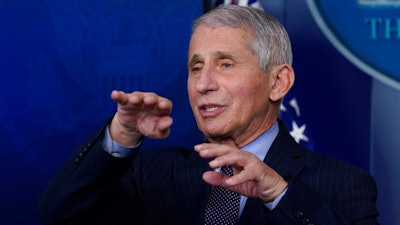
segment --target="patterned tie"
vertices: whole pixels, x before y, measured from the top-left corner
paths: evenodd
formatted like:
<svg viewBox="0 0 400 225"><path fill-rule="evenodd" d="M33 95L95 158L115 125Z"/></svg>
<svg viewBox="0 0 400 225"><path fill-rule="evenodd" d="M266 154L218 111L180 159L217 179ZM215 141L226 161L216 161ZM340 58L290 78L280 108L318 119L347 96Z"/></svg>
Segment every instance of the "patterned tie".
<svg viewBox="0 0 400 225"><path fill-rule="evenodd" d="M227 225L236 224L238 220L238 216L240 203L240 195L227 189L217 186L212 186L212 188L208 201L205 212L205 225ZM232 167L224 166L221 169L221 173L222 172L232 177L233 173Z"/></svg>

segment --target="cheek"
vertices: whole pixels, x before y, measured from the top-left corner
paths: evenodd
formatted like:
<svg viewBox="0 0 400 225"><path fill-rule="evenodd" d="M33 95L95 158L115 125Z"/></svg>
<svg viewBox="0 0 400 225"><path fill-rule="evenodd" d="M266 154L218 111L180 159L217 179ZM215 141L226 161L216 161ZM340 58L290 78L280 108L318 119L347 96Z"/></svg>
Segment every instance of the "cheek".
<svg viewBox="0 0 400 225"><path fill-rule="evenodd" d="M260 83L263 82L267 82L264 80L259 80L259 82L250 84L246 86L243 86L234 93L236 101L234 101L236 105L236 107L235 105L236 110L241 110L238 112L245 112L252 111L249 113L255 113L254 111L264 110L264 108L268 104L269 98L269 90L270 92L268 85L265 83Z"/></svg>
<svg viewBox="0 0 400 225"><path fill-rule="evenodd" d="M189 102L190 105L193 113L194 113L194 116L196 116L197 106L197 93L193 88L188 85L188 90L187 90Z"/></svg>
<svg viewBox="0 0 400 225"><path fill-rule="evenodd" d="M268 89L268 85L264 84L265 80L257 80L254 82L243 82L237 86L238 87L233 90L236 90L232 93L236 96L236 99L241 99L241 101L247 104L251 104L258 103L254 101L259 101L262 99L266 99L268 95L269 90Z"/></svg>
<svg viewBox="0 0 400 225"><path fill-rule="evenodd" d="M190 82L188 79L187 86L187 91L190 103L192 104L192 101L194 101L194 90L195 92L194 87L192 83L194 82Z"/></svg>

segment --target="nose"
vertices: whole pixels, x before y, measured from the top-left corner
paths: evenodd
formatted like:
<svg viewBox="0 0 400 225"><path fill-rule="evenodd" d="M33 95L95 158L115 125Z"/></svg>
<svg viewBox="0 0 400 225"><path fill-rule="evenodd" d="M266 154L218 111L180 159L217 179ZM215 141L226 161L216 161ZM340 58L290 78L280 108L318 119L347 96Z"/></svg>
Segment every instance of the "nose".
<svg viewBox="0 0 400 225"><path fill-rule="evenodd" d="M218 84L217 86L217 82L215 78L215 73L209 69L203 68L203 69L200 74L200 75L197 80L196 83L195 87L198 92L204 94L208 93L208 92L217 90Z"/></svg>

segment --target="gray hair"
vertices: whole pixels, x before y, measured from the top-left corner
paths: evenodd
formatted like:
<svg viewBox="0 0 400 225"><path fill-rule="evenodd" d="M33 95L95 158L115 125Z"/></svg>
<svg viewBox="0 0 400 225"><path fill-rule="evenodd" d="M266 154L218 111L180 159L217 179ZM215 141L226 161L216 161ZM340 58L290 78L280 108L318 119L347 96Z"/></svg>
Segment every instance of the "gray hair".
<svg viewBox="0 0 400 225"><path fill-rule="evenodd" d="M214 28L222 26L228 26L234 28L242 28L248 30L253 33L253 40L250 40L249 47L251 52L258 58L260 69L266 72L273 66L286 63L292 65L292 51L289 37L285 29L280 22L270 15L261 10L253 8L234 5L229 5L227 6L222 6L210 11L193 22L192 34L200 24L201 25Z"/></svg>

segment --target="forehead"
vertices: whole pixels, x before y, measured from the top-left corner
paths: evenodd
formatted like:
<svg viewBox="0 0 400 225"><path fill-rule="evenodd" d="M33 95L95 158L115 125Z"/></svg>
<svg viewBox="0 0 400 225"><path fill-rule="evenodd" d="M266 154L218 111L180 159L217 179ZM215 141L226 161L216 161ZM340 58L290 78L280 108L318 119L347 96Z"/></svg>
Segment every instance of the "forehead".
<svg viewBox="0 0 400 225"><path fill-rule="evenodd" d="M234 49L242 51L248 49L252 37L252 33L242 27L236 28L228 27L230 26L211 27L200 25L193 33L190 41L189 52L189 56L195 54L206 53L206 51L214 51L227 52L230 50Z"/></svg>

